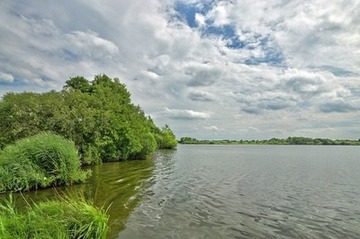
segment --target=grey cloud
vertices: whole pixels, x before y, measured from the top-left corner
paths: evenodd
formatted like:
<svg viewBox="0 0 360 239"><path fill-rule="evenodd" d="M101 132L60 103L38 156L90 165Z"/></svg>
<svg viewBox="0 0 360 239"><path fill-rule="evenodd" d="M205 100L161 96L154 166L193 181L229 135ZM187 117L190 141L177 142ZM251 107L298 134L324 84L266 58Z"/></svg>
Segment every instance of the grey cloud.
<svg viewBox="0 0 360 239"><path fill-rule="evenodd" d="M190 92L189 94L189 98L193 101L210 102L214 101L214 98L209 94L205 92Z"/></svg>
<svg viewBox="0 0 360 239"><path fill-rule="evenodd" d="M315 79L298 77L291 77L285 84L285 88L297 93L308 95L315 95L320 94L326 91L326 88L324 88L324 83L323 81L319 79Z"/></svg>
<svg viewBox="0 0 360 239"><path fill-rule="evenodd" d="M251 107L245 106L247 107L243 107L241 110L246 113L251 114L257 115L262 113L260 112L262 112L260 108L252 106L253 107L249 106Z"/></svg>
<svg viewBox="0 0 360 239"><path fill-rule="evenodd" d="M342 68L336 66L326 65L327 66L322 66L316 67L321 70L330 72L336 76L357 76L357 74L355 72Z"/></svg>
<svg viewBox="0 0 360 239"><path fill-rule="evenodd" d="M332 112L344 113L358 111L359 109L348 103L339 100L337 101L324 103L319 106L320 111L326 113L334 113Z"/></svg>
<svg viewBox="0 0 360 239"><path fill-rule="evenodd" d="M298 100L303 101L298 103L301 104L305 101L309 101L312 97L319 97L330 92L335 88L340 86L334 80L334 75L330 73L326 72L314 72L310 70L287 69L279 77L280 81L272 87L276 90L278 90L283 92L289 94L299 97Z"/></svg>
<svg viewBox="0 0 360 239"><path fill-rule="evenodd" d="M209 86L215 83L220 78L222 73L220 69L213 68L207 67L201 67L195 68L197 67L192 67L186 70L186 75L190 76L191 80L186 84L189 86L195 87L202 86Z"/></svg>
<svg viewBox="0 0 360 239"><path fill-rule="evenodd" d="M290 96L288 97L274 96L276 97L259 98L253 97L253 99L251 100L246 100L246 102L243 102L243 106L241 110L244 112L251 114L261 114L265 112L263 111L272 111L285 110L290 107L297 107L295 102L294 101Z"/></svg>
<svg viewBox="0 0 360 239"><path fill-rule="evenodd" d="M162 75L163 73L162 69L158 66L156 66L151 68L150 68L146 71L156 74L158 76Z"/></svg>
<svg viewBox="0 0 360 239"><path fill-rule="evenodd" d="M280 97L274 97L276 98L265 99L260 102L259 105L261 108L272 110L280 110L285 109L291 106L292 105L292 101L289 99L284 98Z"/></svg>

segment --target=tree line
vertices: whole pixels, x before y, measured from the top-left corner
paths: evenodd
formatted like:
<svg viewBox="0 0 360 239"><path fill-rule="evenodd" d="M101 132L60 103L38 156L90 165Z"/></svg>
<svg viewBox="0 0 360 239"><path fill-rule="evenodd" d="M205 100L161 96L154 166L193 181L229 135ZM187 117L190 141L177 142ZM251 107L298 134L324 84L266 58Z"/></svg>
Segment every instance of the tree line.
<svg viewBox="0 0 360 239"><path fill-rule="evenodd" d="M258 144L281 145L360 145L360 140L342 140L336 139L336 140L324 138L319 138L297 137L290 137L283 139L277 138L273 138L266 140L229 140L225 139L221 140L199 140L195 138L187 137L182 137L179 141L180 144Z"/></svg>
<svg viewBox="0 0 360 239"><path fill-rule="evenodd" d="M66 82L61 91L52 91L44 93L25 92L21 93L6 93L0 102L0 149L20 139L38 134L42 132L52 132L74 142L80 154L84 164L90 164L113 160L139 159L144 158L159 148L175 148L177 144L176 138L169 126L160 128L156 126L151 118L146 116L142 109L131 102L130 93L118 78L111 79L106 74L94 76L94 80L90 81L81 76L72 77Z"/></svg>

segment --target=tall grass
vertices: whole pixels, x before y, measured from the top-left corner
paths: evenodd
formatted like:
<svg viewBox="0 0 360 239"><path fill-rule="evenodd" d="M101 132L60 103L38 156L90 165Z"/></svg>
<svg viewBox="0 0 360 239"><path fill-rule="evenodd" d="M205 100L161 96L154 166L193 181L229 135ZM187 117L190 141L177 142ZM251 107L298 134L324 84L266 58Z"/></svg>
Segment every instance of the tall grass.
<svg viewBox="0 0 360 239"><path fill-rule="evenodd" d="M27 210L21 213L17 211L11 197L4 205L0 205L0 238L9 239L39 238L44 239L56 238L61 239L92 239L105 239L108 231L108 217L103 209L97 209L91 204L87 202L82 198L66 198L61 200L53 201L41 202L28 207Z"/></svg>
<svg viewBox="0 0 360 239"><path fill-rule="evenodd" d="M73 142L65 139L60 136L49 133L42 133L37 135L17 141L14 145L9 145L0 152L0 192L11 191L24 191L32 189L43 188L51 186L68 185L77 182L82 182L89 176L89 172L81 171L81 162L76 148Z"/></svg>

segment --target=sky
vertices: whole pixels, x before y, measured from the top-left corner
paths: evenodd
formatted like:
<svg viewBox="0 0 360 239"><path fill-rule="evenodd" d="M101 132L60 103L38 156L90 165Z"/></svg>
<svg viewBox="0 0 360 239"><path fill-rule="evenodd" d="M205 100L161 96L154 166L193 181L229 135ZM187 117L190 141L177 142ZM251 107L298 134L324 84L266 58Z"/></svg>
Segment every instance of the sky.
<svg viewBox="0 0 360 239"><path fill-rule="evenodd" d="M194 137L200 139L256 139L283 138L294 136L346 139L360 139L360 0L149 0L145 1L123 0L116 1L104 0L65 0L61 1L39 0L35 1L13 0L1 0L0 8L0 96L10 92L61 90L65 81L74 76L83 76L90 80L96 75L105 73L111 78L118 77L131 93L133 103L142 107L146 114L152 117L158 126L169 125L177 137Z"/></svg>

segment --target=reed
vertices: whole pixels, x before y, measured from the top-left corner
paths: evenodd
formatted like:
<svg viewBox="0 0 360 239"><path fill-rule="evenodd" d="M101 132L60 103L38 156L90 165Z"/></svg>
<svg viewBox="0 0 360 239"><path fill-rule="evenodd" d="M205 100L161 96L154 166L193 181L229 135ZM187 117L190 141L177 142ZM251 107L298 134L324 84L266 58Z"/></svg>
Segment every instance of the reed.
<svg viewBox="0 0 360 239"><path fill-rule="evenodd" d="M77 149L72 141L67 140L60 136L50 133L41 133L37 135L17 141L13 145L9 145L0 152L0 192L13 191L24 191L32 189L44 188L52 186L67 185L79 182L83 182L90 175L90 171L84 171L80 169L81 163Z"/></svg>
<svg viewBox="0 0 360 239"><path fill-rule="evenodd" d="M79 197L63 198L59 200L55 200L37 203L33 203L21 212L18 212L11 197L2 205L0 205L0 238L12 239L39 238L46 239L50 238L69 239L93 238L106 239L108 230L108 221L109 217L106 214L105 210L96 208L90 203Z"/></svg>

